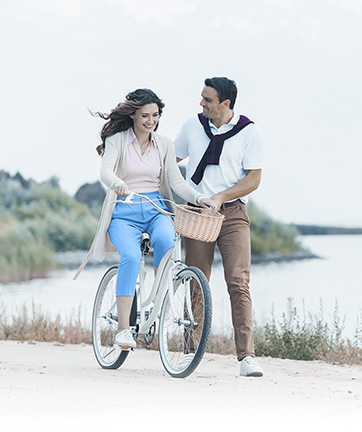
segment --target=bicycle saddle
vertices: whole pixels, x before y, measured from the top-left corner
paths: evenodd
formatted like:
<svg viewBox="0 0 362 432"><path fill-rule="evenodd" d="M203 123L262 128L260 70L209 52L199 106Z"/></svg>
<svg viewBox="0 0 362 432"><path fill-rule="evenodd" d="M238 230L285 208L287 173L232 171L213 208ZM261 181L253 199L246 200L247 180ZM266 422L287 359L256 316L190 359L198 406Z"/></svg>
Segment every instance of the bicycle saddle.
<svg viewBox="0 0 362 432"><path fill-rule="evenodd" d="M150 249L150 237L149 233L145 232L144 231L141 235L141 250L144 255L147 255Z"/></svg>

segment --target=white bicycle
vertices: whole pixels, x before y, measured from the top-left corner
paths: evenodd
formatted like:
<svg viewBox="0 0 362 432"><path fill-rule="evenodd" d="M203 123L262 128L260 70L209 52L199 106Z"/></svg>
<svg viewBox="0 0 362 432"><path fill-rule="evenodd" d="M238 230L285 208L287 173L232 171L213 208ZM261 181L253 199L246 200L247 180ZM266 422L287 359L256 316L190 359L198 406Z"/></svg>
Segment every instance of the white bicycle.
<svg viewBox="0 0 362 432"><path fill-rule="evenodd" d="M162 363L168 373L174 378L183 378L189 376L198 366L204 354L210 334L212 319L212 298L208 282L205 276L198 268L188 267L182 262L181 253L181 236L176 233L175 246L166 252L159 265L150 293L147 295L145 284L146 271L145 258L150 248L150 236L143 232L141 240L141 252L142 256L134 300L130 316L130 327L135 340L148 346L154 341L156 334L156 325L158 321L158 347ZM115 292L118 267L114 266L108 269L101 280L95 299L92 320L92 329L93 347L96 359L103 369L117 369L123 364L129 354L129 350L118 349L113 346L118 323ZM172 217L173 213L167 212L158 206L146 196L132 193L123 201L115 201L130 204L140 204L130 201L134 196L138 197L149 203L162 213Z"/></svg>

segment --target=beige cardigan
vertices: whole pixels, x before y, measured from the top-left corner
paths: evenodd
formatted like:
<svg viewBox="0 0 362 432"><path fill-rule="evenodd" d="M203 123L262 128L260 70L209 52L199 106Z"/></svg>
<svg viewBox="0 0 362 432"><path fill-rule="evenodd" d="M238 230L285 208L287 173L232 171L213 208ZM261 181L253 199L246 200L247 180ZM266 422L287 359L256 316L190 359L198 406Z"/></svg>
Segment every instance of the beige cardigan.
<svg viewBox="0 0 362 432"><path fill-rule="evenodd" d="M117 199L117 194L113 191L116 185L124 184L122 177L122 169L127 147L129 130L116 134L106 139L105 152L102 161L100 176L101 180L109 188L104 201L98 226L92 245L86 257L73 278L75 280L87 263L92 255L97 261L103 261L106 252L112 252L116 251L110 240L108 230L115 204L111 202ZM182 198L186 201L197 204L205 195L201 194L192 188L183 178L177 165L174 147L172 141L168 138L153 132L152 137L157 144L159 150L161 165L160 193L167 199L172 199L172 195L171 188Z"/></svg>

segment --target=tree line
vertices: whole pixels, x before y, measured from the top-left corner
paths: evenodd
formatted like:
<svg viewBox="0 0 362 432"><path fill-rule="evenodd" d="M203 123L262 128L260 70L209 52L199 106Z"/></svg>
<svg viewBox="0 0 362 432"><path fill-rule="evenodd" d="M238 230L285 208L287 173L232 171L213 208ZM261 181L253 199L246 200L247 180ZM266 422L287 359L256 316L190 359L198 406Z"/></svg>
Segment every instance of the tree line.
<svg viewBox="0 0 362 432"><path fill-rule="evenodd" d="M105 195L105 190L99 182L82 185L73 197L61 190L58 179L53 177L43 182L37 182L32 179L26 179L19 173L12 175L4 171L0 171L0 282L5 282L30 279L34 277L45 276L56 267L55 252L77 250L86 250L90 247L97 225L102 203ZM255 204L249 203L248 208L251 224L252 254L261 254L276 252L287 254L301 249L296 238L298 233L295 227L277 222L263 212Z"/></svg>

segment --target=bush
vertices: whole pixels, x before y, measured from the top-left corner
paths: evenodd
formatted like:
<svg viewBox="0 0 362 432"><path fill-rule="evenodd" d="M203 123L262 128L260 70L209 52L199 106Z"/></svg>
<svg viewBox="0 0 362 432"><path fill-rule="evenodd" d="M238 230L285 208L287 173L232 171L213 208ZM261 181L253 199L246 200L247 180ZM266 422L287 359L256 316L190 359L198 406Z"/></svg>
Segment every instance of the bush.
<svg viewBox="0 0 362 432"><path fill-rule="evenodd" d="M252 254L262 254L278 252L284 255L291 252L295 252L302 249L300 245L296 240L298 233L295 227L277 222L260 210L253 202L249 202L247 207L249 216L251 221L251 244Z"/></svg>
<svg viewBox="0 0 362 432"><path fill-rule="evenodd" d="M53 249L41 239L31 233L25 225L15 221L11 223L6 223L2 222L0 234L0 282L7 282L17 280L24 280L43 275L49 270L55 267L55 263Z"/></svg>
<svg viewBox="0 0 362 432"><path fill-rule="evenodd" d="M257 356L270 356L276 358L286 358L300 360L322 360L334 364L362 364L362 325L358 325L353 341L342 339L343 324L338 315L338 305L335 306L332 329L324 322L322 306L319 315L304 314L302 320L298 315L292 299L288 299L288 309L279 322L273 316L272 321L261 327L254 323L254 331L255 351ZM31 315L25 305L13 315L10 324L7 320L4 307L0 302L0 340L16 340L57 341L63 343L92 343L91 330L80 321L80 309L74 320L70 319L67 323L63 323L59 315L52 319L44 313L41 307L33 304ZM211 334L206 352L227 355L235 355L235 346L233 336ZM158 340L156 336L153 343L146 348L158 350Z"/></svg>
<svg viewBox="0 0 362 432"><path fill-rule="evenodd" d="M0 222L7 224L7 228L1 232L3 245L3 250L7 252L0 257L0 277L7 279L12 275L16 278L24 279L28 273L29 277L39 271L46 270L47 264L49 269L53 267L54 263L52 251L65 251L89 248L95 233L100 213L100 203L105 193L99 182L79 189L78 197L88 203L91 207L78 202L72 197L60 190L57 179L52 178L40 184L32 180L26 180L18 173L14 176L0 170ZM282 254L297 251L301 249L295 240L297 233L294 227L281 224L273 220L257 208L254 204L250 202L248 209L251 220L251 245L253 254L263 254L271 252L278 252ZM97 190L97 199L93 201L92 196Z"/></svg>
<svg viewBox="0 0 362 432"><path fill-rule="evenodd" d="M62 251L82 249L84 250L89 248L95 233L97 225L97 220L90 212L80 217L74 212L67 213L62 210L58 213L54 213L43 219L29 219L26 221L26 225L33 234L37 236L41 236L47 244L51 245L55 251Z"/></svg>
<svg viewBox="0 0 362 432"><path fill-rule="evenodd" d="M30 279L34 277L46 276L47 272L55 267L54 251L63 251L89 248L96 230L98 220L97 215L98 209L89 209L86 205L79 203L73 198L60 190L56 178L40 184L32 180L24 180L20 174L13 176L0 170L0 281L6 282Z"/></svg>
<svg viewBox="0 0 362 432"><path fill-rule="evenodd" d="M86 205L79 203L73 198L61 191L53 181L45 182L41 184L31 181L27 189L22 189L20 183L13 178L7 178L7 185L11 185L11 194L0 196L0 209L3 215L3 219L19 221L27 233L56 251L63 251L89 248L95 232L98 221L95 208L91 211ZM0 183L6 180L0 178Z"/></svg>
<svg viewBox="0 0 362 432"><path fill-rule="evenodd" d="M336 303L333 319L332 328L324 321L322 304L318 315L314 316L304 313L302 319L298 314L296 309L293 305L293 299L289 298L287 306L287 312L282 315L281 321L277 322L273 313L271 322L267 323L262 330L255 324L255 351L257 356L267 356L285 358L300 360L325 360L332 363L348 363L353 364L355 363L362 364L362 330L358 328L353 342L343 339L342 335L344 324L340 319L338 313L338 304Z"/></svg>
<svg viewBox="0 0 362 432"><path fill-rule="evenodd" d="M86 343L91 344L92 340L91 331L81 324L79 313L75 323L70 319L65 325L58 314L55 319L51 319L48 314L44 313L41 307L33 304L31 315L28 310L24 305L18 313L12 316L12 322L9 324L6 319L4 308L0 306L0 340L14 340L25 341L30 340L34 341L53 342L55 341L63 343L73 344Z"/></svg>

